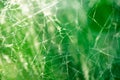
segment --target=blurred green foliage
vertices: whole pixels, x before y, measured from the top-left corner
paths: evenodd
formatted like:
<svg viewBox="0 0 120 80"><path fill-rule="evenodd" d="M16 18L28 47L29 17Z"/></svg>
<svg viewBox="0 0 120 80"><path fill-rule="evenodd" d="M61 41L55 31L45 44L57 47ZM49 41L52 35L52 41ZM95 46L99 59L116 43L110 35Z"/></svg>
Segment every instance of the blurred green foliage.
<svg viewBox="0 0 120 80"><path fill-rule="evenodd" d="M120 80L120 22L120 0L113 1L115 0L42 0L26 0L28 1L20 0L1 0L0 3L0 80Z"/></svg>

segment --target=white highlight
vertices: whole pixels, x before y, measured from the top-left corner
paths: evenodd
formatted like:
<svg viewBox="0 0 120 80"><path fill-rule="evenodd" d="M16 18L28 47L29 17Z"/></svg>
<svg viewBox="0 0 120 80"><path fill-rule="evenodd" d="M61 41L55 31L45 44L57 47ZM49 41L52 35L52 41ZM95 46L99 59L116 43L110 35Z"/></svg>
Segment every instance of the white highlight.
<svg viewBox="0 0 120 80"><path fill-rule="evenodd" d="M28 15L30 11L27 5L23 4L21 6L20 4L21 11L22 9L22 14Z"/></svg>
<svg viewBox="0 0 120 80"><path fill-rule="evenodd" d="M6 55L3 55L3 58L8 62L6 63L11 63L11 62L10 58Z"/></svg>

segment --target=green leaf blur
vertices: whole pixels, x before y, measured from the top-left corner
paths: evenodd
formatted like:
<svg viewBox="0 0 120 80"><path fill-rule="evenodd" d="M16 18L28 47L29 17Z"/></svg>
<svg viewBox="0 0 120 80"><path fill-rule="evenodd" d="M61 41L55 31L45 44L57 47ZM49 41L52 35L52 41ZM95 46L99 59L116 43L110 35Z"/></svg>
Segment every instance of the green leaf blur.
<svg viewBox="0 0 120 80"><path fill-rule="evenodd" d="M0 0L0 80L120 80L120 0Z"/></svg>

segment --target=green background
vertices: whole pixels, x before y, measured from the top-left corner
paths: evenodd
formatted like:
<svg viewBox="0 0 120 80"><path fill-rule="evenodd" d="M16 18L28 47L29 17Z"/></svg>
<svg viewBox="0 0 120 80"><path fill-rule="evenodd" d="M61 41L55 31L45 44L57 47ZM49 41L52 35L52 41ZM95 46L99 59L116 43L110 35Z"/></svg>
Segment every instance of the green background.
<svg viewBox="0 0 120 80"><path fill-rule="evenodd" d="M120 80L120 0L0 0L0 80Z"/></svg>

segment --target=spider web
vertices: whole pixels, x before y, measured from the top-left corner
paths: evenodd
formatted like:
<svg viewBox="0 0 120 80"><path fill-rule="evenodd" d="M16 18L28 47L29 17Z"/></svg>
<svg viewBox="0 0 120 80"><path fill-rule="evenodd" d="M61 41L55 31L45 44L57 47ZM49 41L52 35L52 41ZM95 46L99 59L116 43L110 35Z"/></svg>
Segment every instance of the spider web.
<svg viewBox="0 0 120 80"><path fill-rule="evenodd" d="M120 78L120 52L119 48L120 44L120 4L119 0L114 1L110 0L70 0L25 0L0 0L0 80L100 80L104 79L111 80L115 80Z"/></svg>

